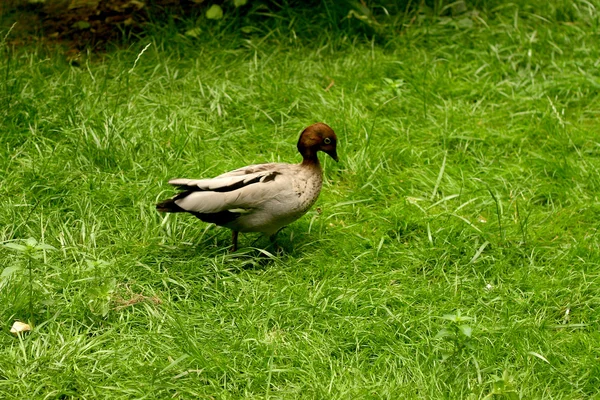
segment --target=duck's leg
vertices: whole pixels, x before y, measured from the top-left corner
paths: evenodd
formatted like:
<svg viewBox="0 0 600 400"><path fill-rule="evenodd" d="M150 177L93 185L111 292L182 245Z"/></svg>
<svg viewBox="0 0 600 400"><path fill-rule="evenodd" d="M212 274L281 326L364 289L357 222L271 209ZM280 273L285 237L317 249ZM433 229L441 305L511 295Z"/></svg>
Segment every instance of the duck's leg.
<svg viewBox="0 0 600 400"><path fill-rule="evenodd" d="M238 247L238 231L232 231L232 246L230 251L233 252L237 251Z"/></svg>
<svg viewBox="0 0 600 400"><path fill-rule="evenodd" d="M278 232L272 235L269 236L269 241L270 239L271 244L277 253L279 254L283 253L283 249L277 244L276 240L277 234L279 231Z"/></svg>

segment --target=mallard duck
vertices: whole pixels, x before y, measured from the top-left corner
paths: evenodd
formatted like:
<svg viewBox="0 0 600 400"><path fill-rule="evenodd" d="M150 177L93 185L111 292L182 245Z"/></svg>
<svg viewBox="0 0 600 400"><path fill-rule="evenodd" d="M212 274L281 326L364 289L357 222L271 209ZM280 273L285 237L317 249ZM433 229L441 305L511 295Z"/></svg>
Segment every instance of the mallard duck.
<svg viewBox="0 0 600 400"><path fill-rule="evenodd" d="M159 212L176 213L187 212L206 222L226 227L232 230L232 251L237 251L238 232L261 232L268 235L274 242L276 233L305 214L317 200L322 186L322 170L317 153L321 150L338 162L336 146L337 140L335 133L329 126L323 123L317 123L308 127L301 133L297 147L304 160L298 164L274 163L251 165L208 179L170 179L169 184L176 186L181 192L169 199L162 201L155 206Z"/></svg>

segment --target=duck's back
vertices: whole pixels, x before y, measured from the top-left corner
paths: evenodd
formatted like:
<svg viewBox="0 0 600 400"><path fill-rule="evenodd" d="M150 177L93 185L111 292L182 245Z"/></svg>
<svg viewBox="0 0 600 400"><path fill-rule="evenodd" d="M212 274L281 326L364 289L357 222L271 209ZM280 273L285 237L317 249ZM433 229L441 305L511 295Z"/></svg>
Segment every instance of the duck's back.
<svg viewBox="0 0 600 400"><path fill-rule="evenodd" d="M241 190L237 193L232 193L239 197L236 202L242 208L236 210L241 214L236 218L223 226L243 232L263 232L267 234L274 234L280 229L296 220L306 213L318 198L322 184L322 174L319 166L309 167L298 164L264 164L242 168L248 172L260 170L268 170L274 173L274 179L254 186L248 186L247 190ZM237 174L241 170L237 170L227 174Z"/></svg>

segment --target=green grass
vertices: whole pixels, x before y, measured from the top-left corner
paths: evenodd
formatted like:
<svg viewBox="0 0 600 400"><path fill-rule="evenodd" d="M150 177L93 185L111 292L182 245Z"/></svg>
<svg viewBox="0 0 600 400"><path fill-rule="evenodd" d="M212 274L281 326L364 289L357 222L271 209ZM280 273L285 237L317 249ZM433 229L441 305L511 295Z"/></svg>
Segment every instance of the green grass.
<svg viewBox="0 0 600 400"><path fill-rule="evenodd" d="M4 46L0 67L0 242L7 244L31 237L55 248L24 253L0 246L0 379L0 398L303 398L326 399L371 398L588 398L597 396L600 379L600 197L600 42L597 2L565 2L555 8L511 5L464 20L415 18L410 26L392 27L382 44L331 29L311 41L284 30L250 36L229 32L229 26L196 39L180 37L173 31L71 66L56 52L39 47L18 50ZM300 161L294 146L301 129L317 120L328 123L338 133L340 164L324 158L325 184L316 208L278 235L285 255L268 256L268 239L250 234L241 236L239 253L228 254L230 232L182 215L164 217L155 212L154 203L174 192L165 182L172 177L206 177L251 163ZM31 321L33 333L17 338L8 332L14 320Z"/></svg>

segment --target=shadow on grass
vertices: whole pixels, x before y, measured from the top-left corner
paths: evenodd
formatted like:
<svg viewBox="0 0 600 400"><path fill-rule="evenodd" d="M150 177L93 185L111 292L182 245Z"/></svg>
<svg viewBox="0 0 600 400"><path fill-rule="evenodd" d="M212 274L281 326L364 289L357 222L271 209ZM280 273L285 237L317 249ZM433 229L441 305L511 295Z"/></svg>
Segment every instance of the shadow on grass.
<svg viewBox="0 0 600 400"><path fill-rule="evenodd" d="M300 258L306 255L311 244L309 235L290 229L285 229L286 234L280 232L275 243L271 243L267 237L261 234L240 234L240 242L237 252L230 252L231 240L228 230L210 228L205 230L196 237L190 237L188 241L175 241L176 239L168 239L167 243L158 244L151 252L153 258L159 257L161 259L192 263L199 262L204 263L210 260L212 264L220 265L231 271L239 271L253 269L264 269L272 266L280 262L286 263L289 258Z"/></svg>

